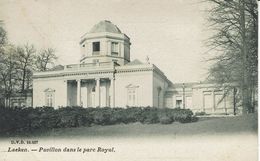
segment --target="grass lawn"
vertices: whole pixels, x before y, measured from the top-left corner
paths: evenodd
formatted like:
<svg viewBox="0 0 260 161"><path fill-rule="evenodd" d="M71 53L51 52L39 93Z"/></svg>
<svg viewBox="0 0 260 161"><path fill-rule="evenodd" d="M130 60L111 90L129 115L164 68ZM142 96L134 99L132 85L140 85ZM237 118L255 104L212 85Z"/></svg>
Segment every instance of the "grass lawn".
<svg viewBox="0 0 260 161"><path fill-rule="evenodd" d="M0 161L9 160L23 161L28 160L47 161L69 161L73 160L96 161L101 161L105 160L114 161L199 161L243 161L248 160L253 161L257 161L257 115L253 115L219 118L201 118L198 122L185 124L175 123L169 125L153 124L144 124L136 123L127 125L123 124L107 126L99 126L57 129L42 133L32 134L33 137L23 139L36 140L40 142L36 145L31 146L35 148L44 147L44 148L57 147L62 148L67 147L96 148L100 147L105 148L114 148L116 152L110 153L101 153L97 152L93 153L55 153L51 152L47 153L32 152L26 153L13 153L3 152L10 146L15 146L10 144L11 137L0 140L0 154ZM23 146L28 147L28 145Z"/></svg>
<svg viewBox="0 0 260 161"><path fill-rule="evenodd" d="M127 124L123 124L104 126L100 126L96 125L91 127L65 128L59 129L54 129L50 131L42 133L37 133L33 134L34 136L51 137L73 137L77 136L81 137L122 137L157 136L176 136L199 135L217 134L248 133L257 134L257 114L251 114L244 116L226 117L204 118L200 118L198 122L190 123L184 123L186 124L176 122L167 125L157 124L143 124L139 123Z"/></svg>

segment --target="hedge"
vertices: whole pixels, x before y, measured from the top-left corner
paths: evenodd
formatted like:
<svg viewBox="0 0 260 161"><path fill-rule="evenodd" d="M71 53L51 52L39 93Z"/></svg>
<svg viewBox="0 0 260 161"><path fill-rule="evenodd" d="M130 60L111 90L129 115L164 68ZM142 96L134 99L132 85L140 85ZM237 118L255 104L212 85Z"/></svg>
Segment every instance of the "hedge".
<svg viewBox="0 0 260 161"><path fill-rule="evenodd" d="M0 133L21 132L31 132L39 129L44 130L56 128L79 127L83 126L102 125L111 125L123 123L126 124L130 123L139 122L145 124L154 124L158 123L165 124L169 124L173 122L178 122L185 123L197 121L196 115L195 117L192 111L188 109L181 109L177 108L173 109L165 108L143 107L112 108L107 107L101 108L94 108L72 107L63 107L56 109L52 107L22 108L15 107L17 108L0 108Z"/></svg>

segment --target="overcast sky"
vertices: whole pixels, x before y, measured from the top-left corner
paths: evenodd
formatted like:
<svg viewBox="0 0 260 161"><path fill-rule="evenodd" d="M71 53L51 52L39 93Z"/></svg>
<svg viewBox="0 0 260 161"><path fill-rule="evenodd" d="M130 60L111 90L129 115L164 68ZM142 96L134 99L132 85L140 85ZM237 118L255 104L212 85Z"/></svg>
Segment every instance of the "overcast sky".
<svg viewBox="0 0 260 161"><path fill-rule="evenodd" d="M81 36L87 32L96 24L102 20L109 20L113 23L118 26L121 31L130 37L131 41L131 60L138 59L145 62L147 56L149 56L151 62L159 67L172 82L191 82L203 80L206 77L207 67L203 60L205 48L203 46L203 40L207 38L207 33L205 8L205 4L198 3L201 0L23 0L0 0L0 19L4 21L10 42L19 45L27 43L34 44L38 49L50 47L55 48L60 64L69 64L78 63L80 58L79 41Z"/></svg>

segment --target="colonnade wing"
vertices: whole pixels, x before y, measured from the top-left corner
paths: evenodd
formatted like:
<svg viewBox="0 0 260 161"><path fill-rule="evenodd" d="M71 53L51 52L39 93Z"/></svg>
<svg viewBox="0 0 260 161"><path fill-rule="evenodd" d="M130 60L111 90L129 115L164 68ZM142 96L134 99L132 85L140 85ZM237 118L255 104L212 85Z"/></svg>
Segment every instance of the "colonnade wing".
<svg viewBox="0 0 260 161"><path fill-rule="evenodd" d="M75 106L94 107L99 107L103 106L110 107L115 107L115 80L112 78L95 78L91 79L84 79L66 80L67 84L67 105L70 106ZM101 89L102 87L106 89L102 90ZM84 87L86 91L83 91Z"/></svg>

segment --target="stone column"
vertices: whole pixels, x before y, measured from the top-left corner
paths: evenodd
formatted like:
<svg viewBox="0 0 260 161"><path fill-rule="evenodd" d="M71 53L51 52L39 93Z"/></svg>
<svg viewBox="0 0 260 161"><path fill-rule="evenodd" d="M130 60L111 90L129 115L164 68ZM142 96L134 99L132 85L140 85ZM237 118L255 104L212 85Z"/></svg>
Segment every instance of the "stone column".
<svg viewBox="0 0 260 161"><path fill-rule="evenodd" d="M110 83L111 81L110 85L112 94L111 95L111 107L115 107L115 79L114 78L110 78Z"/></svg>
<svg viewBox="0 0 260 161"><path fill-rule="evenodd" d="M105 86L106 92L105 90L106 94L105 93L106 96L106 107L109 107L109 82L110 81L106 80L106 85Z"/></svg>
<svg viewBox="0 0 260 161"><path fill-rule="evenodd" d="M96 91L97 102L97 106L100 106L100 78L97 78L96 81L96 87L95 91Z"/></svg>
<svg viewBox="0 0 260 161"><path fill-rule="evenodd" d="M81 79L77 80L77 106L81 106L81 80L79 80Z"/></svg>
<svg viewBox="0 0 260 161"><path fill-rule="evenodd" d="M91 107L91 91L92 93L91 83L88 82L87 85L87 107Z"/></svg>

